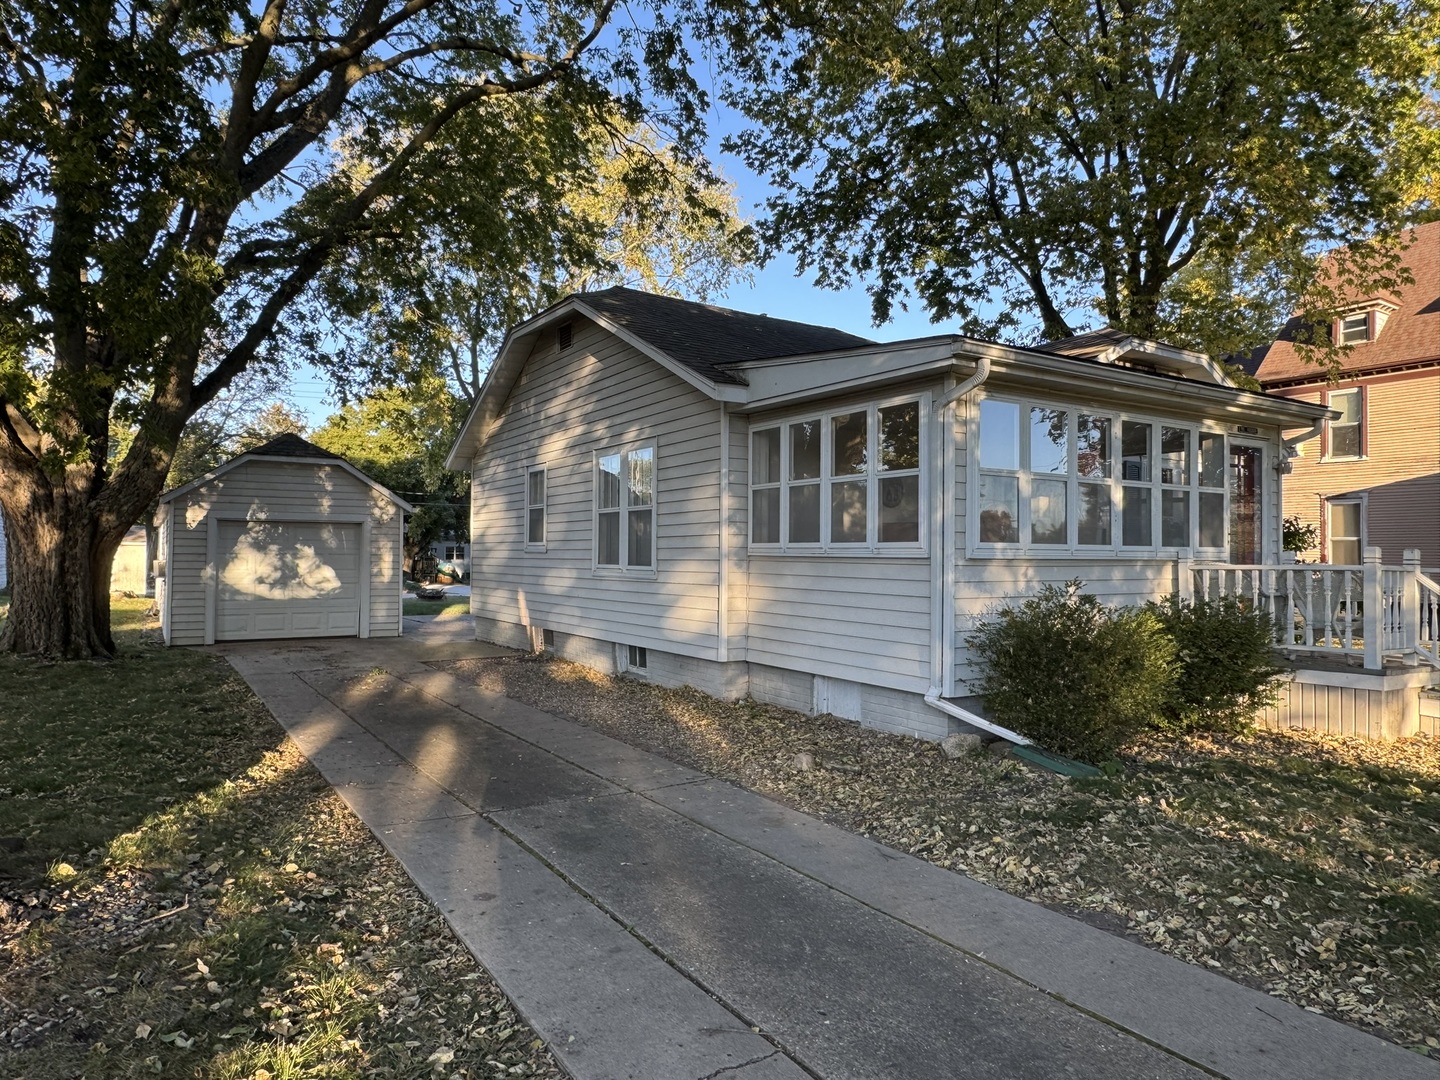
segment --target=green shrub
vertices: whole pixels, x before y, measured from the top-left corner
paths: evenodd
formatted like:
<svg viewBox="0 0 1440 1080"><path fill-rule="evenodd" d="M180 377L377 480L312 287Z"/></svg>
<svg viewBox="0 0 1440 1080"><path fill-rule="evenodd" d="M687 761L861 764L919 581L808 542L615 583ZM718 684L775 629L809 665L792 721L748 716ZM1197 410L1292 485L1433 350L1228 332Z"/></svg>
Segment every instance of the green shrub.
<svg viewBox="0 0 1440 1080"><path fill-rule="evenodd" d="M987 616L967 639L985 668L973 687L983 696L990 719L1025 736L1052 752L1095 763L1109 759L1155 721L1172 694L1176 678L1174 642L1166 635L1155 612L1146 608L1111 609L1082 590L1078 579L1062 587L1046 584L1037 596Z"/></svg>
<svg viewBox="0 0 1440 1080"><path fill-rule="evenodd" d="M1233 597L1187 601L1173 595L1147 605L1175 643L1179 671L1172 695L1164 707L1160 728L1177 732L1240 732L1249 728L1257 712L1276 703L1280 689L1274 678L1283 671L1274 663L1274 624L1268 615Z"/></svg>

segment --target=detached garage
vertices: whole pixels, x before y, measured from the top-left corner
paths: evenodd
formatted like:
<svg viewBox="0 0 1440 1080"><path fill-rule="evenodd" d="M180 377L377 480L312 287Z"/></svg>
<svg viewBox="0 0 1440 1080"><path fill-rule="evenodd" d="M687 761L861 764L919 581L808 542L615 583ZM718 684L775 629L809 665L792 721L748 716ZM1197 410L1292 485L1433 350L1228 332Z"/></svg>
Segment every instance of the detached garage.
<svg viewBox="0 0 1440 1080"><path fill-rule="evenodd" d="M404 514L413 508L342 458L288 433L238 456L206 476L162 495L156 520L159 536L157 595L165 641L173 645L201 645L224 641L335 636L398 636L402 630L402 554Z"/></svg>

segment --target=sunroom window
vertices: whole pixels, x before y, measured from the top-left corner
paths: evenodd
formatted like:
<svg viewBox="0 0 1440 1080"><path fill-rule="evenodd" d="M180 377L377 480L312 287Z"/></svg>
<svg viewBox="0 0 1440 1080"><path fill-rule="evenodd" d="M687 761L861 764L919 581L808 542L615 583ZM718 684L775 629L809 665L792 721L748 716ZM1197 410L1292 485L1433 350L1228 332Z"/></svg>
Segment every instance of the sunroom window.
<svg viewBox="0 0 1440 1080"><path fill-rule="evenodd" d="M1198 548L1218 551L1226 546L1226 436L1188 425L1123 415L1105 415L1077 408L989 397L979 401L971 526L976 548L1056 555L1096 550Z"/></svg>
<svg viewBox="0 0 1440 1080"><path fill-rule="evenodd" d="M801 417L751 430L751 545L782 550L858 553L895 548L921 548L922 403L920 399L854 406L838 411Z"/></svg>

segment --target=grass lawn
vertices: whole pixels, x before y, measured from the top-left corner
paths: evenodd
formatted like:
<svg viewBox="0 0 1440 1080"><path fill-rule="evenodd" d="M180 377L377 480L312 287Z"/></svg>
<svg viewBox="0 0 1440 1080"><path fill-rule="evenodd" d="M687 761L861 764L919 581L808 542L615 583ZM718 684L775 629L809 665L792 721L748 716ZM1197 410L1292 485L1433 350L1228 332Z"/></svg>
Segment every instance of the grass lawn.
<svg viewBox="0 0 1440 1080"><path fill-rule="evenodd" d="M403 599L402 608L404 616L416 616L439 615L450 617L469 614L470 600L465 596L452 597L431 601L408 596Z"/></svg>
<svg viewBox="0 0 1440 1080"><path fill-rule="evenodd" d="M0 1075L17 1078L182 1076L255 1079L336 1076L559 1077L556 1065L507 1000L391 858L306 762L223 659L159 646L141 624L145 600L114 602L121 657L113 663L46 664L0 656L0 838L23 838L23 848L0 854Z"/></svg>
<svg viewBox="0 0 1440 1080"><path fill-rule="evenodd" d="M950 762L934 744L748 702L725 704L691 690L670 691L563 662L522 658L451 663L447 669L530 705L555 712L1020 896L1052 906L1288 1000L1440 1057L1440 743L1424 737L1385 744L1305 733L1260 733L1240 739L1156 743L1135 754L1120 777L1075 781L988 754ZM802 750L815 754L817 767L801 771L790 762Z"/></svg>

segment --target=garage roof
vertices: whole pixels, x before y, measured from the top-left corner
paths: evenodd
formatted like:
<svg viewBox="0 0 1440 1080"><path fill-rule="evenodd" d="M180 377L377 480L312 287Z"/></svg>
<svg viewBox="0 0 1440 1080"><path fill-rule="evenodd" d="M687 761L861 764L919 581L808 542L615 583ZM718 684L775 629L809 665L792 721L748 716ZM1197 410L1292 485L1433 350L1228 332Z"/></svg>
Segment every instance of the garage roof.
<svg viewBox="0 0 1440 1080"><path fill-rule="evenodd" d="M315 445L295 434L284 433L259 446L235 456L211 472L161 495L159 501L163 505L249 461L262 460L280 461L292 464L306 462L340 467L393 502L405 513L413 513L414 507L384 486L374 480L341 456Z"/></svg>

